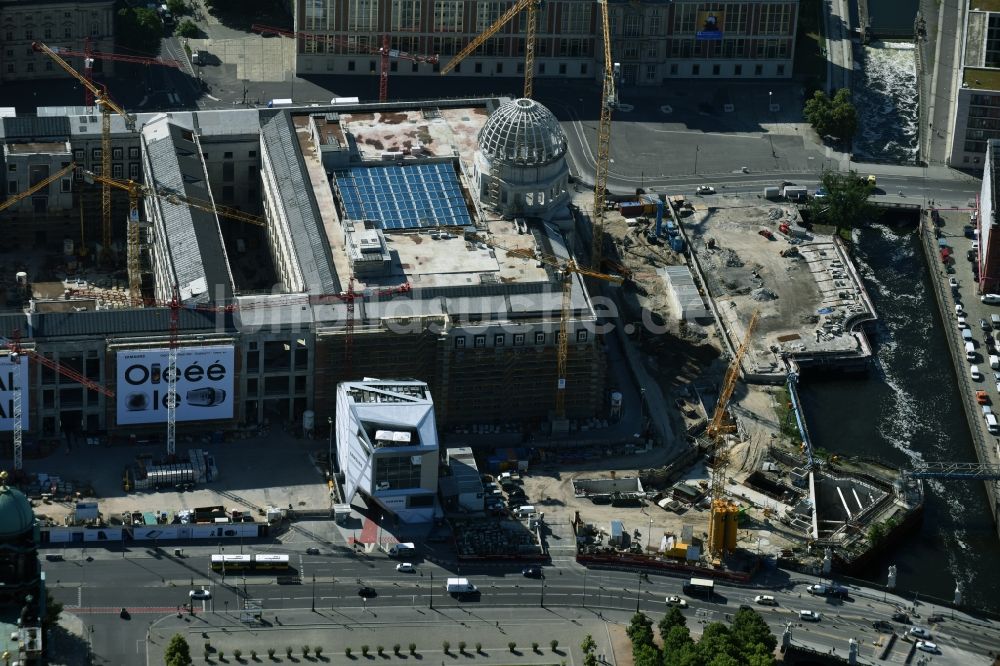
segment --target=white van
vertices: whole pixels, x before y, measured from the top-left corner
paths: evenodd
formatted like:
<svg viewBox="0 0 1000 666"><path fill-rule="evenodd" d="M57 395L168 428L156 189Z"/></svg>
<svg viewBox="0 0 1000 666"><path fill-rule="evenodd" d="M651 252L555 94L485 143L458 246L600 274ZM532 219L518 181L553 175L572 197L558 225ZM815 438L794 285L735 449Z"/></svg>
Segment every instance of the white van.
<svg viewBox="0 0 1000 666"><path fill-rule="evenodd" d="M1000 303L1000 294L986 294L980 297L981 303L990 304L996 304Z"/></svg>
<svg viewBox="0 0 1000 666"><path fill-rule="evenodd" d="M1000 368L1000 356L990 354L989 359L990 367L995 370Z"/></svg>
<svg viewBox="0 0 1000 666"><path fill-rule="evenodd" d="M962 329L962 338L967 342L972 341L973 337L971 329L966 328Z"/></svg>
<svg viewBox="0 0 1000 666"><path fill-rule="evenodd" d="M1000 431L1000 427L998 427L998 422L995 414L986 414L985 418L988 430L991 434L996 434Z"/></svg>
<svg viewBox="0 0 1000 666"><path fill-rule="evenodd" d="M992 314L990 317L992 328L996 329L1000 329L1000 315L996 314Z"/></svg>
<svg viewBox="0 0 1000 666"><path fill-rule="evenodd" d="M527 518L535 513L535 507L532 505L525 505L517 508L514 515L518 518Z"/></svg>
<svg viewBox="0 0 1000 666"><path fill-rule="evenodd" d="M973 342L967 341L965 344L965 350L966 356L968 361L974 361L976 357L975 346Z"/></svg>

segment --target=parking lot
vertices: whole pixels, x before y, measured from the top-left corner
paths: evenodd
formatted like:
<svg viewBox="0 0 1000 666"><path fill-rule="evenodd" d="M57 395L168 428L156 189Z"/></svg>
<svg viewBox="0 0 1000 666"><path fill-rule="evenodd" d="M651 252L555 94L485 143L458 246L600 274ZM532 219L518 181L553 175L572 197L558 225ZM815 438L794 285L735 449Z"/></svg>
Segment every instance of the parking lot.
<svg viewBox="0 0 1000 666"><path fill-rule="evenodd" d="M935 243L935 254L940 258L933 263L931 275L942 306L943 317L952 357L955 361L963 403L975 416L969 421L973 428L973 438L982 455L988 455L996 462L998 438L995 422L987 423L986 413L1000 407L1000 367L991 367L991 357L993 366L1000 365L1000 356L997 349L997 337L1000 333L992 322L993 315L1000 315L1000 304L983 303L978 292L978 283L974 274L975 266L969 257L975 257L972 221L969 211L953 210L941 210L937 216L936 224L928 220L926 230L936 228L934 232L927 231L924 236L925 243ZM941 259L941 251L947 248L947 262Z"/></svg>

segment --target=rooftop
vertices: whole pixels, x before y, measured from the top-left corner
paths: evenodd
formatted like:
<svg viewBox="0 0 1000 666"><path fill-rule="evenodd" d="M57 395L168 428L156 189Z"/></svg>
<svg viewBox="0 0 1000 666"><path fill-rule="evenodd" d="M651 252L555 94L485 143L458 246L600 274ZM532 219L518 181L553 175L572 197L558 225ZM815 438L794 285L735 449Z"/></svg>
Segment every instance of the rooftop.
<svg viewBox="0 0 1000 666"><path fill-rule="evenodd" d="M963 85L968 88L980 90L987 90L996 91L1000 90L1000 69L992 69L973 67L965 67L963 74Z"/></svg>

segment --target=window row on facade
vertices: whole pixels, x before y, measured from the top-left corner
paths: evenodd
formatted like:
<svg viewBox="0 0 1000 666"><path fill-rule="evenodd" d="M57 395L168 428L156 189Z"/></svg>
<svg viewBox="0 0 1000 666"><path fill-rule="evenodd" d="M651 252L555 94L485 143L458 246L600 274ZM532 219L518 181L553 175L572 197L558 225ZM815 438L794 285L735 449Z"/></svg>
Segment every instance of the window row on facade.
<svg viewBox="0 0 1000 666"><path fill-rule="evenodd" d="M492 335L492 347L506 347L508 340L514 347L526 345L526 339L534 339L534 345L542 346L546 344L550 335L553 343L558 340L559 332L549 334L545 332L539 331L532 334L531 338L526 333L516 333L512 334L498 333ZM487 334L477 334L472 336L472 348L487 348ZM577 343L586 343L589 337L589 330L581 329L576 332L575 338ZM456 335L454 339L454 346L458 349L466 348L468 336Z"/></svg>

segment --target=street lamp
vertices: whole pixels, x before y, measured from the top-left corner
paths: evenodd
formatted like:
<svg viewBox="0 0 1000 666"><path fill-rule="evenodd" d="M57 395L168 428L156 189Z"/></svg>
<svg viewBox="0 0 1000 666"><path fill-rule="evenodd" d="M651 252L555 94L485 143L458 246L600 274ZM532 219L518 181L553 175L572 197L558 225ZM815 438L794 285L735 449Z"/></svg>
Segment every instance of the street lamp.
<svg viewBox="0 0 1000 666"><path fill-rule="evenodd" d="M311 609L314 613L316 609L315 606L315 593L316 577L314 573L312 576L312 605Z"/></svg>
<svg viewBox="0 0 1000 666"><path fill-rule="evenodd" d="M328 443L328 467L332 476L334 468L333 460L332 456L333 434L333 421L332 417L328 416L327 419L329 428Z"/></svg>
<svg viewBox="0 0 1000 666"><path fill-rule="evenodd" d="M642 581L642 574L641 572L637 574L638 581L638 585L636 603L636 613L640 612L641 583Z"/></svg>
<svg viewBox="0 0 1000 666"><path fill-rule="evenodd" d="M543 576L542 581L542 583L540 601L540 607L544 607L545 580Z"/></svg>
<svg viewBox="0 0 1000 666"><path fill-rule="evenodd" d="M773 130L774 121L772 97L773 97L773 92L769 91L768 95L769 105L769 111L772 117L772 129ZM772 157L777 158L777 156L773 144L772 131L769 129L768 136L770 145L772 152Z"/></svg>
<svg viewBox="0 0 1000 666"><path fill-rule="evenodd" d="M587 578L589 570L585 568L584 586L583 593L583 607L586 607L587 583Z"/></svg>
<svg viewBox="0 0 1000 666"><path fill-rule="evenodd" d="M700 150L700 145L696 145L696 149L694 167L694 172L696 176L698 172L698 158Z"/></svg>
<svg viewBox="0 0 1000 666"><path fill-rule="evenodd" d="M434 592L433 571L430 572L430 601L429 608L433 610Z"/></svg>
<svg viewBox="0 0 1000 666"><path fill-rule="evenodd" d="M651 533L653 518L649 517L649 523L647 533L647 539L646 550L648 554L650 546Z"/></svg>

